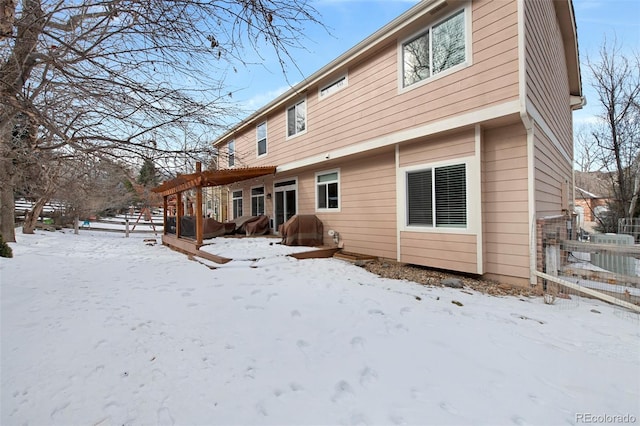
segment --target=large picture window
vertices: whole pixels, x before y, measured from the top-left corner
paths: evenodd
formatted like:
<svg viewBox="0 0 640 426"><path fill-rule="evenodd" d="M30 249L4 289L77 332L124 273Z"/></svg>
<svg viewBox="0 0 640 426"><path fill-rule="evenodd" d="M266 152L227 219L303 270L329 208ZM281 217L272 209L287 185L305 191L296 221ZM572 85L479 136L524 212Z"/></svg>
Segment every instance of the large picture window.
<svg viewBox="0 0 640 426"><path fill-rule="evenodd" d="M232 196L233 213L233 217L234 219L242 216L243 214L243 194L242 190L237 190L239 191L233 191Z"/></svg>
<svg viewBox="0 0 640 426"><path fill-rule="evenodd" d="M264 187L251 188L251 215L253 216L264 215L265 211L265 198L264 196L265 192Z"/></svg>
<svg viewBox="0 0 640 426"><path fill-rule="evenodd" d="M256 127L257 147L257 155L259 156L263 155L267 153L267 123L263 122Z"/></svg>
<svg viewBox="0 0 640 426"><path fill-rule="evenodd" d="M335 209L339 209L339 171L329 171L331 172L320 173L316 175L317 197L317 210Z"/></svg>
<svg viewBox="0 0 640 426"><path fill-rule="evenodd" d="M403 87L409 86L462 63L466 61L466 45L465 12L462 10L431 27L421 34L402 45L403 67Z"/></svg>
<svg viewBox="0 0 640 426"><path fill-rule="evenodd" d="M297 135L306 131L306 99L304 99L287 109L287 136L289 137Z"/></svg>
<svg viewBox="0 0 640 426"><path fill-rule="evenodd" d="M438 167L407 173L407 225L463 228L467 226L466 165L461 164Z"/></svg>

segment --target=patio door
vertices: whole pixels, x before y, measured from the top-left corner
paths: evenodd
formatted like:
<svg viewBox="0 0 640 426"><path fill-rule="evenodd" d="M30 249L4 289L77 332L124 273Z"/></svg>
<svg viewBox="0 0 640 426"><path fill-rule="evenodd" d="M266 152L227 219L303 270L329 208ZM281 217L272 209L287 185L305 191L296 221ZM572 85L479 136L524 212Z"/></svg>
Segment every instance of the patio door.
<svg viewBox="0 0 640 426"><path fill-rule="evenodd" d="M274 218L275 216L274 230L277 234L280 225L286 222L286 221L297 213L297 184L296 180L289 180L287 181L279 182L274 184Z"/></svg>

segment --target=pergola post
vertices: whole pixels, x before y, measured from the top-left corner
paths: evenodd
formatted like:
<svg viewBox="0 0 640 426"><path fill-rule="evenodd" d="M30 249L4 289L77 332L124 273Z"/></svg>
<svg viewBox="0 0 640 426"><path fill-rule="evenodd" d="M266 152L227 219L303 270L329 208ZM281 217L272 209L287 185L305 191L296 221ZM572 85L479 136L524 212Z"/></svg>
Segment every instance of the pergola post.
<svg viewBox="0 0 640 426"><path fill-rule="evenodd" d="M203 220L202 197L202 185L200 181L195 189L196 189L196 243L199 248L203 243ZM201 162L196 162L196 173L201 173Z"/></svg>
<svg viewBox="0 0 640 426"><path fill-rule="evenodd" d="M163 198L163 234L167 234L168 232L167 226L168 210L168 195L164 195Z"/></svg>
<svg viewBox="0 0 640 426"><path fill-rule="evenodd" d="M181 227L181 219L184 213L184 208L182 202L182 192L177 192L176 197L176 237L178 238L180 237L182 232Z"/></svg>

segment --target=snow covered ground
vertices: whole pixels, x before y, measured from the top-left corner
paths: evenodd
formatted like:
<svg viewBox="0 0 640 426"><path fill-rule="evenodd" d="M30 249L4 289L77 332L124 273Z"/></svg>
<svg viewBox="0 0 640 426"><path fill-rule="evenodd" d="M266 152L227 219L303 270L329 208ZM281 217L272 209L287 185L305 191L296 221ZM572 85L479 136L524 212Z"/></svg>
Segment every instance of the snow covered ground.
<svg viewBox="0 0 640 426"><path fill-rule="evenodd" d="M589 416L625 416L640 422L640 325L637 318L596 300L582 299L569 309L544 304L541 298L491 297L468 290L425 287L411 282L382 279L348 263L334 259L300 260L266 251L213 270L163 246L144 244L145 235L84 231L77 235L69 231L18 236L13 259L0 258L1 324L1 425L306 425L466 425L581 424Z"/></svg>

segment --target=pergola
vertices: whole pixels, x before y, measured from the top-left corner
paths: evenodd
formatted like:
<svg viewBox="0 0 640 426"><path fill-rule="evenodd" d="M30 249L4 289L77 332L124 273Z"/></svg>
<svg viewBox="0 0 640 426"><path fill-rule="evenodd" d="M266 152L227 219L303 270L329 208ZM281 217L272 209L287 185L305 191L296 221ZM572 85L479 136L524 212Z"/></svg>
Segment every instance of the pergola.
<svg viewBox="0 0 640 426"><path fill-rule="evenodd" d="M201 163L197 162L196 167L196 173L181 175L171 180L167 181L151 190L163 196L164 216L164 228L162 243L192 254L199 254L199 249L203 243L203 227L202 188L226 185L236 182L274 174L277 166L267 166L201 171ZM195 240L181 237L181 219L185 214L184 207L182 202L183 192L195 190ZM169 234L167 225L168 197L176 195L176 230L175 235Z"/></svg>

